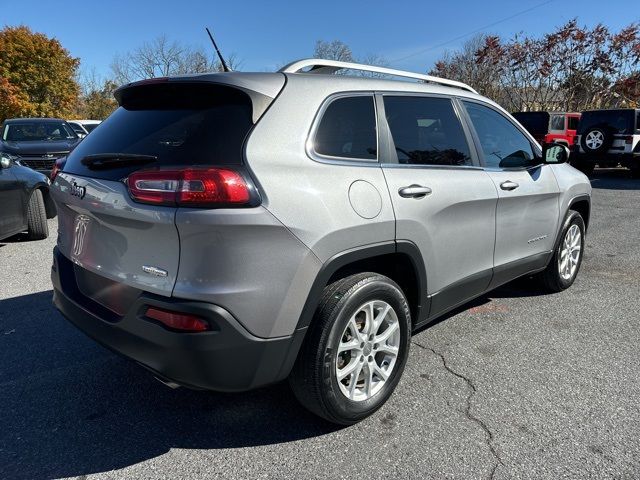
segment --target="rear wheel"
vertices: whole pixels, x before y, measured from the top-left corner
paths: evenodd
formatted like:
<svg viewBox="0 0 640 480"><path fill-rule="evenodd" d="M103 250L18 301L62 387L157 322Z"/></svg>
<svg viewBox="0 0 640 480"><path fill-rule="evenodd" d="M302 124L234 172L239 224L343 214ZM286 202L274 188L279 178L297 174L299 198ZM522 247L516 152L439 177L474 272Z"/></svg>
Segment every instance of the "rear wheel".
<svg viewBox="0 0 640 480"><path fill-rule="evenodd" d="M547 268L541 273L540 277L544 285L549 291L558 292L566 289L572 285L577 275L581 265L584 250L585 238L585 224L580 214L575 211L571 211L569 216L565 222L561 235L561 240Z"/></svg>
<svg viewBox="0 0 640 480"><path fill-rule="evenodd" d="M42 193L38 188L32 192L29 202L27 212L28 234L29 238L35 240L40 240L48 237L48 228L46 210Z"/></svg>
<svg viewBox="0 0 640 480"><path fill-rule="evenodd" d="M289 380L294 394L305 407L314 413L332 422L347 425L355 423L370 415L383 405L393 392L401 377L409 350L411 320L408 306L404 294L395 282L384 276L374 273L362 273L345 278L327 286Z"/></svg>

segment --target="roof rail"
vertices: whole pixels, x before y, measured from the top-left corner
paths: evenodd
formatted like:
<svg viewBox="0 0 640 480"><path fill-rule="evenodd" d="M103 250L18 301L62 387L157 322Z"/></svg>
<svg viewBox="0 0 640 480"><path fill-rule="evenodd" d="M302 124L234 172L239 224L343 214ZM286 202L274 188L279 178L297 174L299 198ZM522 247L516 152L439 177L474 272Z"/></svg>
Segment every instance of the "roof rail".
<svg viewBox="0 0 640 480"><path fill-rule="evenodd" d="M303 73L326 74L331 74L344 69L361 71L384 74L397 77L410 78L440 85L459 88L477 94L477 91L470 86L461 82L441 78L428 75L399 70L384 67L367 65L355 63L331 60L317 59L301 59L293 62L281 68L278 72L287 73L300 73L304 68L310 68Z"/></svg>

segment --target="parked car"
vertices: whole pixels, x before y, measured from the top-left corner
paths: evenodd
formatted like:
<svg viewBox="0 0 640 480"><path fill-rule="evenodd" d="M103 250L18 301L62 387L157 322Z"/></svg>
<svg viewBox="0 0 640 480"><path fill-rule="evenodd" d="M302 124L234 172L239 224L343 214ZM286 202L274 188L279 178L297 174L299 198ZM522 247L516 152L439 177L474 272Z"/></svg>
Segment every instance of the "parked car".
<svg viewBox="0 0 640 480"><path fill-rule="evenodd" d="M67 122L73 129L80 138L83 138L96 128L101 122L100 120L68 120Z"/></svg>
<svg viewBox="0 0 640 480"><path fill-rule="evenodd" d="M634 177L640 178L640 109L608 109L606 110L593 110L583 112L574 148L575 153L572 161L576 167L588 174L592 173L596 163L601 167L615 167L619 164L630 169Z"/></svg>
<svg viewBox="0 0 640 480"><path fill-rule="evenodd" d="M13 161L49 176L56 162L67 155L81 140L68 123L61 119L41 118L17 118L5 120L0 127L0 151Z"/></svg>
<svg viewBox="0 0 640 480"><path fill-rule="evenodd" d="M27 231L29 239L45 239L48 235L48 228L47 219L55 216L56 211L55 206L49 194L49 182L46 176L31 169L21 165L6 154L0 152L0 240L4 239L22 232Z"/></svg>
<svg viewBox="0 0 640 480"><path fill-rule="evenodd" d="M59 235L53 262L54 303L67 319L95 340L143 365L168 384L223 391L242 391L288 379L297 398L314 413L339 424L355 423L377 410L392 394L407 362L411 333L467 301L520 276L536 274L551 292L566 289L574 282L582 260L590 211L590 182L566 162L570 150L558 144L541 147L504 109L459 82L378 67L316 59L294 62L276 73L219 73L130 83L115 92L120 107L73 151L51 187L59 212ZM419 83L325 74L345 68L418 79Z"/></svg>
<svg viewBox="0 0 640 480"><path fill-rule="evenodd" d="M512 115L534 136L534 138L541 144L561 143L569 147L573 145L581 114L579 113L553 112L517 112Z"/></svg>
<svg viewBox="0 0 640 480"><path fill-rule="evenodd" d="M87 134L88 136L88 131L80 124L73 121L67 121L67 122L78 136L80 138L84 138Z"/></svg>

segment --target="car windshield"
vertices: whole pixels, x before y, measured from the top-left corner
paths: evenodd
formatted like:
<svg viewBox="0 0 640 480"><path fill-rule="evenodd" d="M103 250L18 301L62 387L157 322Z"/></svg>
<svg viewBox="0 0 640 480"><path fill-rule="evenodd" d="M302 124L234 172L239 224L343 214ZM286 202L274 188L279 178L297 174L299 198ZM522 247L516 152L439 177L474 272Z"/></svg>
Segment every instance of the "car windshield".
<svg viewBox="0 0 640 480"><path fill-rule="evenodd" d="M91 132L100 124L95 123L97 124L85 124L83 125L85 130L90 133Z"/></svg>
<svg viewBox="0 0 640 480"><path fill-rule="evenodd" d="M2 136L3 141L16 141L20 142L39 141L54 141L74 139L78 137L71 128L63 122L31 122L25 121L6 124Z"/></svg>

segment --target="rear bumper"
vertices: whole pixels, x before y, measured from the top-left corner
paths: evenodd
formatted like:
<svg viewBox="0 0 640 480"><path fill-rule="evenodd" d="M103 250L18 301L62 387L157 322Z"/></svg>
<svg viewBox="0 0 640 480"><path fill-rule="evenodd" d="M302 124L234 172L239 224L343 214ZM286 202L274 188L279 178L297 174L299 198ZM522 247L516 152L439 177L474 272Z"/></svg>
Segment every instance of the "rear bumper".
<svg viewBox="0 0 640 480"><path fill-rule="evenodd" d="M231 314L219 306L211 304L163 297L143 292L132 305L124 316L119 317L84 295L77 288L72 263L55 248L52 270L52 281L54 289L53 304L70 322L94 340L114 351L137 362L163 379L191 388L221 391L245 391L282 380L288 376L304 336L305 329L298 330L293 336L268 339L256 337L247 332ZM196 333L183 333L171 331L144 318L144 313L148 306L196 314L206 319L212 327L211 331Z"/></svg>

